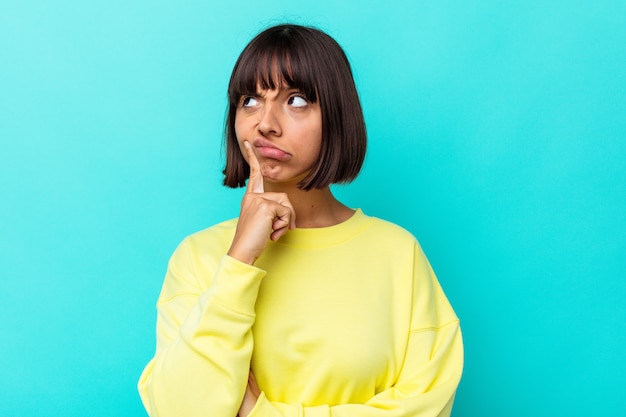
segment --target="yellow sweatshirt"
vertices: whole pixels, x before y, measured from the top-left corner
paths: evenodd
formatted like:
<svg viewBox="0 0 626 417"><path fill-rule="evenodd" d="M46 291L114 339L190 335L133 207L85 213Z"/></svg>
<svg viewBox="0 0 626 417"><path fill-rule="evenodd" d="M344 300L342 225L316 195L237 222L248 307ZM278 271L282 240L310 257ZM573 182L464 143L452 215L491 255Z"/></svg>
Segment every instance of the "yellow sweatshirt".
<svg viewBox="0 0 626 417"><path fill-rule="evenodd" d="M262 392L249 417L441 417L450 415L454 395L462 373L463 351L459 321L443 293L429 264L413 236L399 226L365 215L359 210L348 220L332 227L294 230L269 245L253 267L226 256L236 228L236 219L224 222L186 238L172 255L158 303L156 352L141 376L138 387L144 406L151 417L235 417L241 403L251 367Z"/></svg>

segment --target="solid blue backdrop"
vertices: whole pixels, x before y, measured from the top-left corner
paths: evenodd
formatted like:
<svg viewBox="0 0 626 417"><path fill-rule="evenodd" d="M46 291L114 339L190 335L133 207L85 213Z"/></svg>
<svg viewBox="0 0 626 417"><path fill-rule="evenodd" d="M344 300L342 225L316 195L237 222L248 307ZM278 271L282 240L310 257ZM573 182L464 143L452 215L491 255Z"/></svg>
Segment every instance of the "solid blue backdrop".
<svg viewBox="0 0 626 417"><path fill-rule="evenodd" d="M335 188L345 203L404 226L419 238L463 324L467 363L452 416L460 417L625 415L623 392L626 372L626 165L626 5L620 1L477 1L317 2L305 5L288 2L115 1L99 2L26 0L0 6L0 290L0 394L0 416L144 416L134 385L154 350L155 304L170 253L185 235L237 214L241 191L221 188L222 136L228 77L237 55L254 34L270 24L288 21L315 25L329 32L344 46L352 63L367 119L370 145L363 173L354 184Z"/></svg>

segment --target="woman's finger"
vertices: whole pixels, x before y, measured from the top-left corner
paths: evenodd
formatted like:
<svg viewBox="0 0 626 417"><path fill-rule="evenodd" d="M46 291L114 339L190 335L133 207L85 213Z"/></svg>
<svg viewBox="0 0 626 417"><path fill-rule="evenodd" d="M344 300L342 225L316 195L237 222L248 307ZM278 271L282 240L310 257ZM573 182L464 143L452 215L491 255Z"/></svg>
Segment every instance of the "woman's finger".
<svg viewBox="0 0 626 417"><path fill-rule="evenodd" d="M296 228L296 213L294 208L287 196L286 194L282 194L280 198L277 201L279 204L285 207L289 208L290 211L289 216L288 227L291 231L292 230Z"/></svg>
<svg viewBox="0 0 626 417"><path fill-rule="evenodd" d="M252 393L258 398L261 392L253 372L250 369L248 381L248 386L249 386Z"/></svg>
<svg viewBox="0 0 626 417"><path fill-rule="evenodd" d="M294 223L293 218L295 214L291 205L288 200L285 202L279 202L275 207L275 214L274 218L272 222L272 232L270 236L271 240L275 241L279 238L291 228L291 224Z"/></svg>
<svg viewBox="0 0 626 417"><path fill-rule="evenodd" d="M260 166L259 162L252 148L252 147L248 141L244 141L244 148L245 148L249 166L250 166L250 174L247 187L247 193L264 193L263 177L261 173Z"/></svg>

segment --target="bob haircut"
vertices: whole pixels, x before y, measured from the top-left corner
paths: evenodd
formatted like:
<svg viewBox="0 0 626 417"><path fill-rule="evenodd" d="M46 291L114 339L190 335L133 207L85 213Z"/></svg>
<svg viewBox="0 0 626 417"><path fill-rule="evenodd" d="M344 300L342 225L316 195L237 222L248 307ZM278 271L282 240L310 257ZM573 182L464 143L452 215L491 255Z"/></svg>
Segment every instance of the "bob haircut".
<svg viewBox="0 0 626 417"><path fill-rule="evenodd" d="M284 86L299 90L312 103L319 101L321 111L322 131L320 153L316 162L310 172L297 186L302 189L323 188L331 184L351 182L358 175L364 160L366 148L366 129L362 110L347 57L337 42L328 35L315 28L287 24L270 27L256 36L245 48L239 57L232 72L228 89L229 106L225 129L226 151L226 163L224 171L224 185L232 188L243 187L249 176L249 167L240 150L235 131L236 110L243 96L255 96L259 87L263 89L276 89Z"/></svg>

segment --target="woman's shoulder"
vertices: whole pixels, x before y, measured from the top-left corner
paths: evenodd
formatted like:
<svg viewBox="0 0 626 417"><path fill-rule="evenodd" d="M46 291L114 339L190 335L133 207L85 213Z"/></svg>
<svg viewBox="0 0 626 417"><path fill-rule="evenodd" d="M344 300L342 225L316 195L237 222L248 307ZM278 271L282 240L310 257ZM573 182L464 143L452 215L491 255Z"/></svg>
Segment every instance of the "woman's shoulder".
<svg viewBox="0 0 626 417"><path fill-rule="evenodd" d="M209 227L191 234L184 238L177 246L170 258L170 269L178 271L193 271L194 273L204 271L200 275L207 271L215 270L222 256L228 249L232 241L236 225L236 219L226 220Z"/></svg>
<svg viewBox="0 0 626 417"><path fill-rule="evenodd" d="M382 237L404 242L416 243L417 239L409 230L400 225L388 220L373 216L369 216L370 232L378 234Z"/></svg>
<svg viewBox="0 0 626 417"><path fill-rule="evenodd" d="M203 247L207 245L213 246L221 242L224 242L230 244L234 235L237 223L237 218L227 220L223 221L206 228L193 233L187 236L182 242L194 247L198 246Z"/></svg>
<svg viewBox="0 0 626 417"><path fill-rule="evenodd" d="M236 227L237 219L230 219L218 223L190 234L180 241L173 255L175 258L177 254L186 253L192 255L205 254L208 252L219 252L229 247L232 241Z"/></svg>

